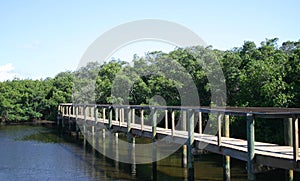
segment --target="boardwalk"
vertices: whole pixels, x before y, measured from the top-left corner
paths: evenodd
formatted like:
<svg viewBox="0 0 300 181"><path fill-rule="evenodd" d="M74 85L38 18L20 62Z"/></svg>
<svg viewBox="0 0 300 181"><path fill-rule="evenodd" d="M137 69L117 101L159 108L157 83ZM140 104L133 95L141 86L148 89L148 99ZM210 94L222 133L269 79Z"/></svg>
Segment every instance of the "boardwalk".
<svg viewBox="0 0 300 181"><path fill-rule="evenodd" d="M84 105L62 104L58 107L62 117L79 121L96 126L100 126L116 131L128 133L135 135L159 139L169 136L172 138L170 141L181 144L187 140L187 149L190 155L198 149L204 149L208 151L226 156L225 166L227 170L228 174L224 176L230 178L230 157L245 161L247 162L248 180L255 180L255 165L259 164L271 167L291 170L300 171L299 160L298 118L300 117L300 109L268 108L223 108L195 107L160 107L138 106L122 106L100 105ZM292 133L288 138L293 145L288 146L280 146L275 144L258 142L255 141L254 128L255 118L280 118L289 123L287 129ZM245 124L247 124L247 140L238 139L229 137L229 122L230 116L240 116L245 117ZM204 134L202 124L204 114L214 114L217 128L216 135ZM158 124L156 121L158 112L163 116L164 121ZM144 117L147 111L150 116L151 123L145 123ZM178 119L182 119L181 125L176 125L176 119L178 124ZM288 173L291 180L293 176L293 172ZM180 118L176 117L178 112L182 114Z"/></svg>

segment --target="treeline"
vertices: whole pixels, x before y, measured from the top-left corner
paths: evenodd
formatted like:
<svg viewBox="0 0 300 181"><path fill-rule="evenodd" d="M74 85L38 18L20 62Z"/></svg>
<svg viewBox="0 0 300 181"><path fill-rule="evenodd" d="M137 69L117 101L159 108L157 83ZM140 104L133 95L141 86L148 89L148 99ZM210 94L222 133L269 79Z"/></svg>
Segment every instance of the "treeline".
<svg viewBox="0 0 300 181"><path fill-rule="evenodd" d="M168 53L158 52L151 52L142 57L134 56L132 65L117 59L101 65L93 61L77 71L60 73L56 77L38 81L17 79L0 83L0 114L2 121L23 121L35 119L56 119L58 103L73 101L83 103L92 102L104 104L109 103L147 104L174 105L181 105L181 94L188 94L193 87L180 93L178 89L190 86L191 82L186 80L192 80L200 99L201 105L211 105L211 90L218 91L218 85L212 85L208 79L209 75L218 80L214 73L218 67L212 60L218 60L226 82L226 100L222 100L229 106L245 106L293 107L300 107L300 41L288 41L278 46L278 38L264 40L259 47L247 40L242 46L226 51L215 50L210 47L200 47L178 48ZM267 122L261 121L257 126L265 130L272 130ZM271 124L280 128L281 123ZM209 64L209 68L202 66Z"/></svg>
<svg viewBox="0 0 300 181"><path fill-rule="evenodd" d="M64 102L71 102L73 82L74 80L73 73L69 72L64 72L59 74L54 78L48 78L44 80L23 80L15 79L11 81L0 82L0 114L2 122L7 122L11 121L15 122L24 121L30 121L36 119L40 119L55 120L57 116L57 107L59 103Z"/></svg>

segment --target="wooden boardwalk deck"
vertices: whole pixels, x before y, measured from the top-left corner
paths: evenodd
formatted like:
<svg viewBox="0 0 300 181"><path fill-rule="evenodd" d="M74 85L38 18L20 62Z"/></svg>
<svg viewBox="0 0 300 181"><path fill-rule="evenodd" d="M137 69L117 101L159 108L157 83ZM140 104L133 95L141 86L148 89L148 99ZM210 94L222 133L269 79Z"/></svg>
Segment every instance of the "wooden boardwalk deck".
<svg viewBox="0 0 300 181"><path fill-rule="evenodd" d="M195 128L190 129L188 126L182 130L175 129L175 119L172 115L172 125L169 129L167 122L165 126L159 127L155 124L155 135L157 139L168 137L168 141L180 144L184 142L194 144L193 149L203 149L215 153L232 157L241 160L245 161L249 164L247 166L253 167L257 164L260 164L271 167L297 171L300 171L299 157L298 118L300 114L300 109L282 109L266 108L262 109L256 108L245 108L239 109L235 108L227 109L229 108L221 109L201 108L183 109L181 108L159 107L155 110L165 110L166 112L165 119L169 122L171 121L167 117L167 111L171 111L173 116L173 110L185 111L192 110L193 114L192 121L194 118L194 113L214 113L226 115L245 116L247 119L247 134L248 140L233 138L228 137L229 131L225 137L221 132L222 120L217 117L219 129L217 135L212 135L204 134L200 131L198 132L194 132ZM124 119L124 109L121 117L122 112L116 111L114 116L118 121L114 120L112 115L112 111L108 113L108 110L113 110L107 105L98 106L92 105L77 105L78 111L75 105L66 104L59 108L63 116L70 118L91 126L107 128L115 131L127 133L129 129L131 134L146 137L153 138L153 126L148 125L141 121L130 120L131 116L127 114ZM280 146L276 144L256 142L254 136L254 126L253 122L255 117L274 118L292 118L293 127L293 145L289 146ZM143 110L148 108L143 107L133 106L129 108L124 108L133 111L131 110ZM250 174L249 180L255 177L250 175L256 171L252 168L248 174ZM90 106L91 109L87 112L84 110ZM101 118L98 116L99 110L102 114ZM185 121L190 122L191 119L187 117ZM80 106L84 108L80 112L79 110ZM201 117L199 117L199 122L201 121ZM122 110L120 106L118 110ZM189 136L192 135L192 140Z"/></svg>

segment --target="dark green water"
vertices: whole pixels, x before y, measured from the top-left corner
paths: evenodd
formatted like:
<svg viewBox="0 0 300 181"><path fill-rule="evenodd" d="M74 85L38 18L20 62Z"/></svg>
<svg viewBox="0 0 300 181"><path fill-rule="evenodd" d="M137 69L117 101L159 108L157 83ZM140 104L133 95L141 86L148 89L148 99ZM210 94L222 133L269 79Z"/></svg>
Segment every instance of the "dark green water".
<svg viewBox="0 0 300 181"><path fill-rule="evenodd" d="M4 126L0 127L0 180L79 180L150 180L153 178L151 164L139 165L134 166L129 164L119 163L106 158L89 147L84 147L82 143L75 142L73 138L59 137L52 129L37 126L21 125L15 126ZM213 154L206 154L195 158L195 180L223 180L222 173L222 156ZM158 162L158 170L157 174L158 180L187 180L187 170L181 167L181 153L177 152L171 156ZM232 159L231 164L231 168L232 180L246 180L247 178L245 167L245 163ZM284 180L284 170L278 170L257 175L257 180Z"/></svg>

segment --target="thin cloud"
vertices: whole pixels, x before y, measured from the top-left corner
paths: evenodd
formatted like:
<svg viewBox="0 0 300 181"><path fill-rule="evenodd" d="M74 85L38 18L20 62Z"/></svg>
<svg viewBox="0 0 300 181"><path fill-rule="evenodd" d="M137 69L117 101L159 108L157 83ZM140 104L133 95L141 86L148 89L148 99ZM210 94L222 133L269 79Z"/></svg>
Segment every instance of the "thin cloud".
<svg viewBox="0 0 300 181"><path fill-rule="evenodd" d="M34 49L39 48L41 44L39 40L34 40L36 41L32 41L32 42L19 45L18 48L27 49Z"/></svg>
<svg viewBox="0 0 300 181"><path fill-rule="evenodd" d="M11 80L15 78L20 77L18 73L13 72L14 68L12 64L10 63L4 65L0 65L0 81L3 82L1 81Z"/></svg>

